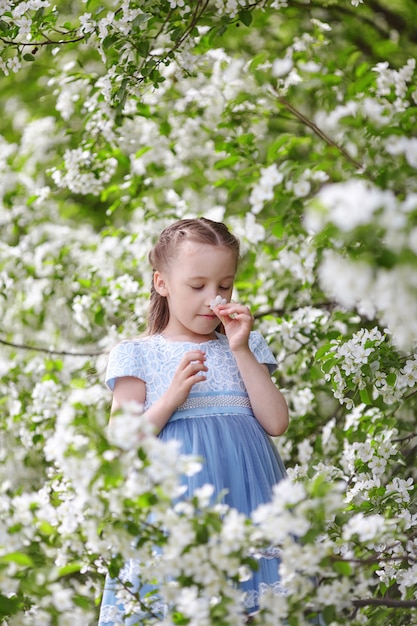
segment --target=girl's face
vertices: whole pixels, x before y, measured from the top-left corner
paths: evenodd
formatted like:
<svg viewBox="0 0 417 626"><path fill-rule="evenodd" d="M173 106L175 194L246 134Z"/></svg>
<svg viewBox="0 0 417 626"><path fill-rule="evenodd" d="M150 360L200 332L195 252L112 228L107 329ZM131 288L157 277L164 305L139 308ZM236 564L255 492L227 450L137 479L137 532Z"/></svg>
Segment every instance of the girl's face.
<svg viewBox="0 0 417 626"><path fill-rule="evenodd" d="M232 250L223 246L196 243L188 240L181 245L175 258L171 260L167 270L162 272L156 271L154 277L156 291L167 298L170 314L170 318L167 326L163 331L165 336L175 339L200 342L215 338L214 331L220 321L210 308L210 303L218 294L230 302L236 270L237 262L236 256Z"/></svg>

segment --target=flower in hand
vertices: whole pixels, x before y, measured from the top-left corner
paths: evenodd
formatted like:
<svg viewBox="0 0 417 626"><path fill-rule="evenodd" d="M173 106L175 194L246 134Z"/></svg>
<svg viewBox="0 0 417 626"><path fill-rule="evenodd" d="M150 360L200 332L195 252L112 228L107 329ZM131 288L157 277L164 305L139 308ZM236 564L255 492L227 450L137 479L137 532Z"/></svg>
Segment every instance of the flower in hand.
<svg viewBox="0 0 417 626"><path fill-rule="evenodd" d="M211 309L213 310L215 307L221 304L226 304L227 302L227 300L221 296L219 295L217 295L209 304Z"/></svg>

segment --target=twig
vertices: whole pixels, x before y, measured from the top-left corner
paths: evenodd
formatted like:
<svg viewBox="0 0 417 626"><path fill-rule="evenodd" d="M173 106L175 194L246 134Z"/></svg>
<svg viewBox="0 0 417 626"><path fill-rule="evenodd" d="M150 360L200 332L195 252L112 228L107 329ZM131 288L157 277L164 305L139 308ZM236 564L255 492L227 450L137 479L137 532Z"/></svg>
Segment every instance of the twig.
<svg viewBox="0 0 417 626"><path fill-rule="evenodd" d="M64 40L53 40L47 39L43 41L39 41L23 42L18 41L8 40L3 37L0 37L0 41L7 45L18 47L26 47L37 48L43 46L58 45L62 45L70 43L75 43L84 39L86 39L84 35L72 39Z"/></svg>
<svg viewBox="0 0 417 626"><path fill-rule="evenodd" d="M358 608L368 606L384 606L390 608L417 608L417 600L399 600L379 598L367 598L369 599L353 600L352 604Z"/></svg>
<svg viewBox="0 0 417 626"><path fill-rule="evenodd" d="M19 344L0 339L0 344L21 350L33 351L56 355L67 356L71 356L75 357L80 356L84 357L97 356L101 355L105 353L105 351L83 352L76 352L61 350L57 350L36 346L32 346L25 344Z"/></svg>
<svg viewBox="0 0 417 626"><path fill-rule="evenodd" d="M275 90L271 90L277 99L277 101L305 125L309 127L312 131L329 145L339 151L345 158L349 162L358 170L365 171L365 167L361 163L357 161L341 146L332 139L313 122L291 104L285 97L278 94Z"/></svg>

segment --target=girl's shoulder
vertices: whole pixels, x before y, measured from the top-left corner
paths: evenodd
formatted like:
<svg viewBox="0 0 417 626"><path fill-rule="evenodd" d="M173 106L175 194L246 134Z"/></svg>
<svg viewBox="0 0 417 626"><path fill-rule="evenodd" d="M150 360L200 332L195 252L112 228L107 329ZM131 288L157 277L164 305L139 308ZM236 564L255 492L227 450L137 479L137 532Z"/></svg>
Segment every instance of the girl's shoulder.
<svg viewBox="0 0 417 626"><path fill-rule="evenodd" d="M156 335L145 335L141 336L122 339L121 341L112 347L111 352L116 351L125 351L140 350L147 346L148 346L155 342Z"/></svg>
<svg viewBox="0 0 417 626"><path fill-rule="evenodd" d="M109 354L106 375L106 383L109 388L113 390L115 381L118 377L131 376L146 380L146 374L151 364L158 361L156 352L153 348L152 337L145 336L132 339L127 339L123 340L112 348Z"/></svg>

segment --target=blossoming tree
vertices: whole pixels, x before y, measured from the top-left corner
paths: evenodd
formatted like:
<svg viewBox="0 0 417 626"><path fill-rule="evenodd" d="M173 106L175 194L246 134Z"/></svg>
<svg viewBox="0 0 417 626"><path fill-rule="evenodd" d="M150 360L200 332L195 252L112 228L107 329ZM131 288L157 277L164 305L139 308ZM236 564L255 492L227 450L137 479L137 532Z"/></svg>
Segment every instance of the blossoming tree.
<svg viewBox="0 0 417 626"><path fill-rule="evenodd" d="M144 0L65 2L0 0L0 313L1 431L0 556L0 619L7 625L95 625L105 571L117 577L126 559L135 556L148 564L142 578L157 581L167 609L163 620L150 612L147 623L204 625L244 623L236 582L250 575L260 550L271 543L280 548L285 595L265 594L255 624L299 626L319 617L328 625L411 625L417 622L416 395L417 371L417 114L415 0L326 1L294 2L283 0ZM209 507L210 489L198 491L192 501L172 507L180 473L198 471L198 462L163 446L132 407L107 431L109 396L103 385L106 356L112 344L144 328L151 275L146 259L155 236L174 218L202 215L226 221L243 242L243 256L235 296L249 303L280 364L277 382L284 391L291 410L291 427L277 442L290 476L277 487L272 503L255 511L250 521L223 506ZM144 609L128 588L123 593L132 612ZM154 558L155 544L164 558Z"/></svg>

